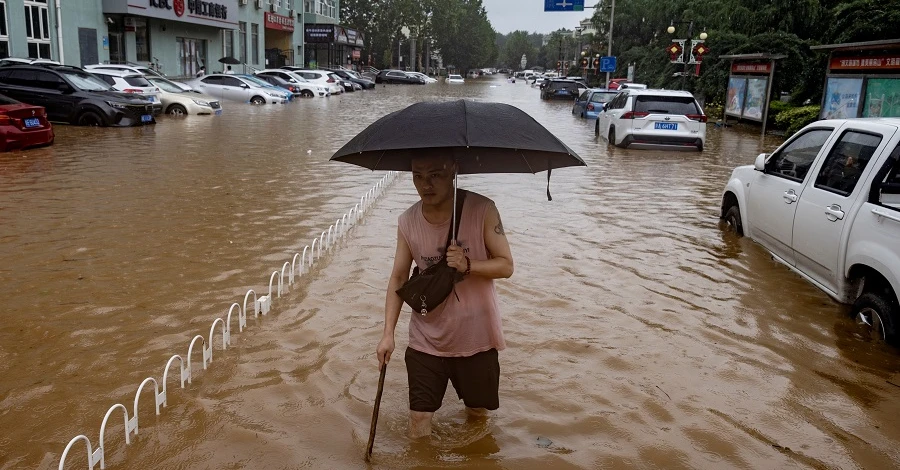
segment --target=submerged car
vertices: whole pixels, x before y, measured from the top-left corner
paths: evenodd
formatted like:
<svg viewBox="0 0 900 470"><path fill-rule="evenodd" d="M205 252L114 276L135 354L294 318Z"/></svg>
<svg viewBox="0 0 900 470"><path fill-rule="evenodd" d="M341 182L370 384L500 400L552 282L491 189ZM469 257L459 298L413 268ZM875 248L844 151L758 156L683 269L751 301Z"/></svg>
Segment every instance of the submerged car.
<svg viewBox="0 0 900 470"><path fill-rule="evenodd" d="M54 140L54 134L51 123L47 120L44 108L19 102L8 97L0 95L0 152L52 144Z"/></svg>
<svg viewBox="0 0 900 470"><path fill-rule="evenodd" d="M409 76L406 72L398 70L389 70L385 69L380 71L376 77L376 83L393 84L425 84L425 82L422 78Z"/></svg>
<svg viewBox="0 0 900 470"><path fill-rule="evenodd" d="M147 80L160 89L160 98L163 110L167 114L177 116L190 114L203 115L218 115L222 113L222 108L219 100L210 96L194 92L186 91L177 85L177 83L160 77L148 77Z"/></svg>
<svg viewBox="0 0 900 470"><path fill-rule="evenodd" d="M121 92L135 94L145 98L153 104L154 108L154 114L158 115L162 112L163 106L160 100L160 90L143 76L134 72L111 70L94 69L90 72L106 82L115 89Z"/></svg>
<svg viewBox="0 0 900 470"><path fill-rule="evenodd" d="M265 77L275 77L281 79L282 82L289 83L299 90L300 97L326 97L330 95L329 87L310 82L298 74L294 72L284 69L265 69L260 71L255 72L256 76L268 81Z"/></svg>
<svg viewBox="0 0 900 470"><path fill-rule="evenodd" d="M582 83L574 80L564 79L552 79L541 86L541 98L545 100L554 99L568 99L573 100L579 96L581 88L585 88Z"/></svg>
<svg viewBox="0 0 900 470"><path fill-rule="evenodd" d="M99 126L136 126L155 123L152 103L138 96L117 92L105 82L94 75L76 67L43 65L45 66L9 66L0 68L0 93L21 102L44 107L48 120L78 125Z"/></svg>
<svg viewBox="0 0 900 470"><path fill-rule="evenodd" d="M595 126L595 134L606 138L610 144L624 148L633 145L674 148L691 148L702 151L704 147L706 138L707 117L693 95L686 91L635 89L624 89L609 102L604 105L604 112L599 114Z"/></svg>
<svg viewBox="0 0 900 470"><path fill-rule="evenodd" d="M211 96L217 99L226 99L235 101L248 102L254 104L282 104L288 102L290 93L286 91L281 91L254 77L243 75L221 74L212 74L186 81L188 85L204 94Z"/></svg>
<svg viewBox="0 0 900 470"><path fill-rule="evenodd" d="M446 79L446 83L451 84L462 84L466 81L464 79L461 75L455 74L449 74Z"/></svg>
<svg viewBox="0 0 900 470"><path fill-rule="evenodd" d="M572 114L575 114L582 118L592 119L596 119L603 110L603 105L615 97L618 93L617 91L604 89L590 89L584 91L575 101L572 110Z"/></svg>

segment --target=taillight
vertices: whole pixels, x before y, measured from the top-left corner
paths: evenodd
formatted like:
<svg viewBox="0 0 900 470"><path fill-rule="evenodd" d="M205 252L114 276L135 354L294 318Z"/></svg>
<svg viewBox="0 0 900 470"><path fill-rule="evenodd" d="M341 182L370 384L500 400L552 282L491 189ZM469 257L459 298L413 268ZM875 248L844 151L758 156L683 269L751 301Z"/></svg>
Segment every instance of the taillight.
<svg viewBox="0 0 900 470"><path fill-rule="evenodd" d="M703 123L706 123L708 119L706 115L701 115L689 114L691 115L686 115L687 118L691 120L696 121Z"/></svg>
<svg viewBox="0 0 900 470"><path fill-rule="evenodd" d="M638 112L631 111L624 113L621 117L621 119L629 119L644 118L650 115L649 114L648 112Z"/></svg>
<svg viewBox="0 0 900 470"><path fill-rule="evenodd" d="M0 125L9 125L12 121L10 117L8 115L0 114Z"/></svg>
<svg viewBox="0 0 900 470"><path fill-rule="evenodd" d="M141 93L144 91L140 89L124 89L123 92L126 93Z"/></svg>
<svg viewBox="0 0 900 470"><path fill-rule="evenodd" d="M328 78L327 82L330 83L335 83L334 79L332 78Z"/></svg>
<svg viewBox="0 0 900 470"><path fill-rule="evenodd" d="M589 103L586 109L589 111L593 111L595 108L593 104L591 103Z"/></svg>

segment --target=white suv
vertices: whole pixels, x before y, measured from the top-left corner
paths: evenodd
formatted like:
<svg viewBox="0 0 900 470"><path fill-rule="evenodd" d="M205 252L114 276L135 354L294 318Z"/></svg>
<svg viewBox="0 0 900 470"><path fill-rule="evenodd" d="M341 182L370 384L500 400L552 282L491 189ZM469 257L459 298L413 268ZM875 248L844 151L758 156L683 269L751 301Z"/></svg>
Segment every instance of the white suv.
<svg viewBox="0 0 900 470"><path fill-rule="evenodd" d="M162 111L161 93L159 88L151 83L142 75L134 72L110 70L92 69L90 72L107 83L118 91L126 93L136 94L147 99L153 104L154 114L160 114Z"/></svg>
<svg viewBox="0 0 900 470"><path fill-rule="evenodd" d="M92 72L96 70L102 70L125 71L133 72L148 77L154 76L162 78L166 78L165 75L159 73L145 66L122 64L94 64L82 67L87 71ZM187 91L193 91L190 87L180 82L172 81L175 85Z"/></svg>
<svg viewBox="0 0 900 470"><path fill-rule="evenodd" d="M331 72L323 70L305 69L301 67L290 66L286 66L281 68L290 71L312 83L327 89L331 95L335 95L343 93L345 91L343 86L330 76Z"/></svg>
<svg viewBox="0 0 900 470"><path fill-rule="evenodd" d="M628 88L622 91L603 107L605 112L599 114L594 133L608 139L609 143L621 147L627 147L631 145L672 147L690 147L702 151L705 146L707 117L691 93L686 91L657 90Z"/></svg>

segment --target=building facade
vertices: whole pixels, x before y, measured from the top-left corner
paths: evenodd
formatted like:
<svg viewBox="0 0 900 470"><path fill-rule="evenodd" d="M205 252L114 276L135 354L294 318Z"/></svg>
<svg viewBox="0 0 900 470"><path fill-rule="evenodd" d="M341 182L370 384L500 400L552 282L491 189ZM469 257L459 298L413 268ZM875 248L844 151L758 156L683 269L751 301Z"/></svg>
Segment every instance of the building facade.
<svg viewBox="0 0 900 470"><path fill-rule="evenodd" d="M310 50L304 47L307 25L339 25L339 0L0 0L0 57L43 58L77 66L101 63L130 63L150 66L173 78L193 77L203 66L208 73L226 69L219 59L232 57L241 63L231 67L237 72L251 72L262 68L304 64L335 65L343 63L342 55L353 57L353 51L363 38L337 26L332 42L325 47L319 42Z"/></svg>

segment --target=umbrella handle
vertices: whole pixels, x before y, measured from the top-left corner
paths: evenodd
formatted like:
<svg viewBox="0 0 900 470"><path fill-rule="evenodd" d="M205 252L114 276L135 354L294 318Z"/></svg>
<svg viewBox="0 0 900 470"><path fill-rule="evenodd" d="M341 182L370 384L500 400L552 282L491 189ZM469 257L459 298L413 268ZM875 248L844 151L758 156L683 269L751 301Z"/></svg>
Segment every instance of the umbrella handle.
<svg viewBox="0 0 900 470"><path fill-rule="evenodd" d="M384 382L385 378L387 363L384 363L381 368L379 380L376 395L372 418L370 426L370 430L365 457L365 461L369 462L372 453L376 431L377 423L379 415L381 398L382 398Z"/></svg>

